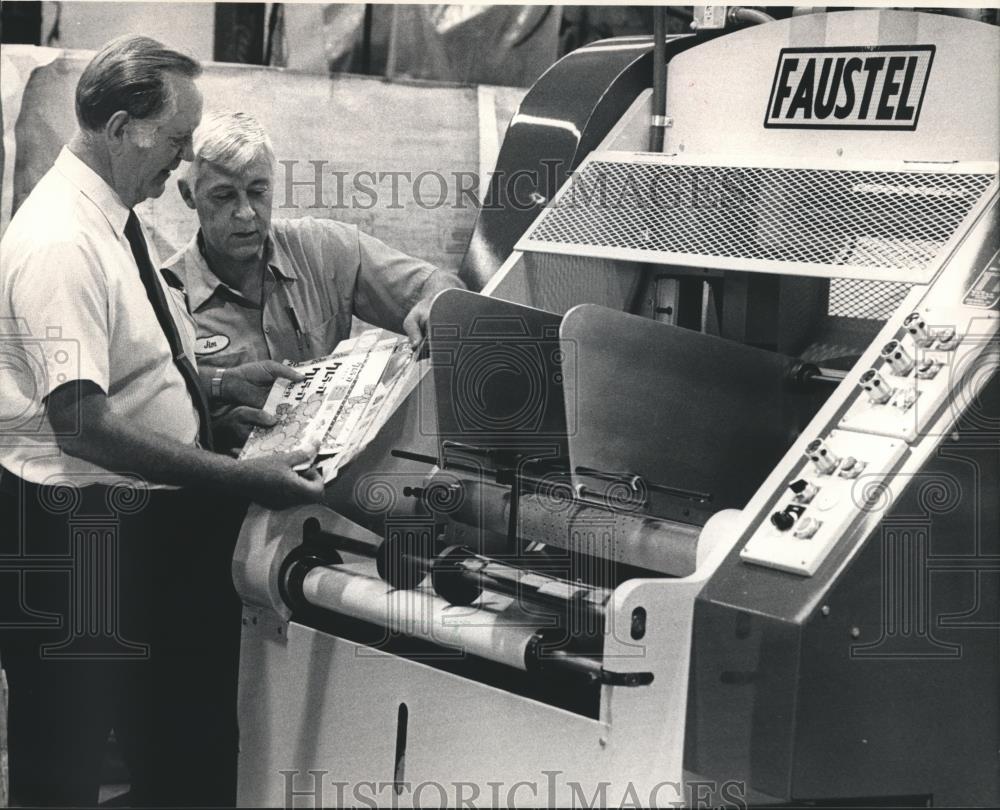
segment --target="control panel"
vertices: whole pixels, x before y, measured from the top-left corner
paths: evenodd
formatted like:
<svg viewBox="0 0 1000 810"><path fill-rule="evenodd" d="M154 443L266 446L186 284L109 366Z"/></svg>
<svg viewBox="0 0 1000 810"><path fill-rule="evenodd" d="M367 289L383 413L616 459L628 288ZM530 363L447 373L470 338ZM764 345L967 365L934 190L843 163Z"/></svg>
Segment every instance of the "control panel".
<svg viewBox="0 0 1000 810"><path fill-rule="evenodd" d="M890 476L908 447L905 441L884 437L876 437L844 431L833 431L827 438L814 440L806 449L806 458L797 466L793 479L767 519L762 522L740 553L743 560L799 574L812 575L836 543L862 513L883 508L891 497Z"/></svg>
<svg viewBox="0 0 1000 810"><path fill-rule="evenodd" d="M877 360L857 377L857 387L835 429L814 439L805 449L805 459L796 463L786 488L767 517L763 518L740 553L742 560L806 576L813 575L837 543L865 513L884 509L893 499L893 475L910 446L918 442L945 407L954 407L956 418L967 402L968 392L958 395L984 368L996 365L998 313L974 305L945 308L925 308L906 316L894 338L881 347Z"/></svg>
<svg viewBox="0 0 1000 810"><path fill-rule="evenodd" d="M911 443L924 432L929 421L935 417L966 374L975 368L975 360L995 331L995 320L979 310L962 307L939 311L928 309L912 313L904 320L904 334L882 346L880 361L861 374L858 383L864 394L856 397L838 424L840 428L901 438Z"/></svg>

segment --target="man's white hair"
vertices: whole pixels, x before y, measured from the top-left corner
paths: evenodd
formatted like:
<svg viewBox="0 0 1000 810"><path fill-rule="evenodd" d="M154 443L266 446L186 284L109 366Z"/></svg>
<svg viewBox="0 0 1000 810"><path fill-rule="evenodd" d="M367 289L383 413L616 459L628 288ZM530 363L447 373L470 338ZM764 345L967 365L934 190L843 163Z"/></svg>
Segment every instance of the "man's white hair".
<svg viewBox="0 0 1000 810"><path fill-rule="evenodd" d="M252 115L243 112L219 111L205 115L193 136L193 152L194 156L189 175L194 186L203 163L211 163L233 172L238 172L263 155L273 167L275 158L271 140L262 126Z"/></svg>

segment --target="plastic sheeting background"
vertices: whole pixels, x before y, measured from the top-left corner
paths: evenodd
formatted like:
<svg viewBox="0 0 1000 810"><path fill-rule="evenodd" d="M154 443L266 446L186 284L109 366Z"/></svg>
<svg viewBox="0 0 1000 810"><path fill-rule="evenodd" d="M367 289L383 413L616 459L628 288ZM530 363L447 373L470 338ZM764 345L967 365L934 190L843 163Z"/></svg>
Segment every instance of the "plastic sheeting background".
<svg viewBox="0 0 1000 810"><path fill-rule="evenodd" d="M386 75L393 76L529 87L557 58L561 10L555 6L537 6L497 5L489 6L450 5L397 5L392 7L392 20Z"/></svg>
<svg viewBox="0 0 1000 810"><path fill-rule="evenodd" d="M200 83L206 108L236 108L255 114L272 135L278 160L294 162L277 166L274 217L318 216L349 222L390 244L446 268L458 269L476 218L474 200L459 188L479 188L474 178L494 166L495 148L525 91L511 88L457 88L418 83L401 84L360 76L321 77L276 69L206 63ZM4 172L0 177L0 231L74 132L73 92L91 53L6 45L0 51L3 79ZM196 217L183 203L176 188L176 171L161 198L140 204L138 211L152 228L157 248L164 259L189 239L196 229Z"/></svg>

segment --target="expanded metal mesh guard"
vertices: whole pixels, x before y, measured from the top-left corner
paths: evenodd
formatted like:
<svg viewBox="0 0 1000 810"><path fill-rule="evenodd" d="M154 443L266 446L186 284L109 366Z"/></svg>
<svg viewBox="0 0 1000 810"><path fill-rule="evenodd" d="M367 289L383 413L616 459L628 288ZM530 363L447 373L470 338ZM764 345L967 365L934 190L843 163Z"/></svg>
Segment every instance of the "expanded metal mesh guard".
<svg viewBox="0 0 1000 810"><path fill-rule="evenodd" d="M913 285L898 282L868 281L857 279L834 278L830 280L828 303L828 315L832 316L884 320L888 319L907 295Z"/></svg>
<svg viewBox="0 0 1000 810"><path fill-rule="evenodd" d="M731 269L743 263L748 270L795 272L808 265L810 274L923 281L941 251L995 180L993 173L741 167L679 164L630 156L629 160L594 159L585 164L542 217L530 228L518 248Z"/></svg>

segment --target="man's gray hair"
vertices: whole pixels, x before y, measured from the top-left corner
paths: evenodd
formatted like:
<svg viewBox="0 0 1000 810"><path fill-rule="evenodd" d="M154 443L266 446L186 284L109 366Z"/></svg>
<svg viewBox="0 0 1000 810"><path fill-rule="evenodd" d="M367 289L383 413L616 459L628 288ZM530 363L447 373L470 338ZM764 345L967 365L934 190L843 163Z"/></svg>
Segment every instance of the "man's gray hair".
<svg viewBox="0 0 1000 810"><path fill-rule="evenodd" d="M273 145L267 133L255 117L246 112L218 111L206 115L194 133L193 142L194 159L189 175L196 180L202 163L206 162L218 165L227 170L238 172L258 158L264 156L273 167L274 161Z"/></svg>
<svg viewBox="0 0 1000 810"><path fill-rule="evenodd" d="M194 79L201 74L201 65L194 58L166 47L162 43L145 36L126 35L108 42L94 57L84 70L76 87L75 104L77 121L83 130L92 132L101 130L116 111L126 111L132 118L143 119L155 117L168 105L169 97L164 75L171 72Z"/></svg>

